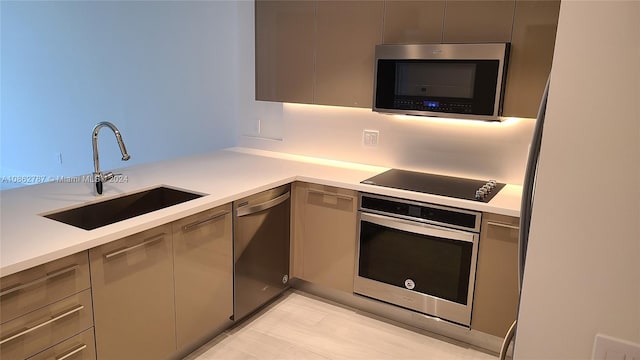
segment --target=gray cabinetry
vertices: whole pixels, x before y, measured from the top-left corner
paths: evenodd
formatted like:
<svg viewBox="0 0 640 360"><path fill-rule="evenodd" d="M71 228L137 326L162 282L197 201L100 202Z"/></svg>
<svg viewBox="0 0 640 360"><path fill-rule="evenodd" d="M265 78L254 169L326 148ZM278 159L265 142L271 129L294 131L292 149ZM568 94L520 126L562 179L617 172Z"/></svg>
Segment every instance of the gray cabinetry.
<svg viewBox="0 0 640 360"><path fill-rule="evenodd" d="M294 199L293 276L325 287L349 293L353 293L353 281L355 264L357 215L357 193L354 191L321 185L298 182L294 183L293 192Z"/></svg>
<svg viewBox="0 0 640 360"><path fill-rule="evenodd" d="M445 8L445 0L439 0L419 1L411 0L405 1L387 1L385 5L383 42L387 44L420 43L440 43L442 40L442 32L444 20Z"/></svg>
<svg viewBox="0 0 640 360"><path fill-rule="evenodd" d="M483 0L458 0L454 1L447 1L444 20L443 43L472 43L495 42L510 42L511 36L515 4L515 0L499 0L495 1Z"/></svg>
<svg viewBox="0 0 640 360"><path fill-rule="evenodd" d="M227 204L177 221L172 223L173 235L173 243L177 347L179 352L188 351L206 341L231 324L231 317L233 313L232 233L232 222L231 205Z"/></svg>
<svg viewBox="0 0 640 360"><path fill-rule="evenodd" d="M95 359L93 348L93 326L92 303L87 252L83 251L0 279L0 359L24 359L29 358L40 359L44 358L42 354L48 354L49 359L55 356L63 356L73 351L77 354L75 359Z"/></svg>
<svg viewBox="0 0 640 360"><path fill-rule="evenodd" d="M89 251L96 329L96 351L99 359L165 359L189 352L231 325L233 288L232 259L232 223L231 204L227 204L94 248Z"/></svg>
<svg viewBox="0 0 640 360"><path fill-rule="evenodd" d="M256 100L302 103L313 103L315 39L315 2L309 1L255 1L256 49L256 80Z"/></svg>
<svg viewBox="0 0 640 360"><path fill-rule="evenodd" d="M560 5L560 0L535 1L519 0L516 3L513 32L511 40L511 51L506 88L506 92L503 112L505 116L524 117L536 117L538 109L547 79L551 69Z"/></svg>
<svg viewBox="0 0 640 360"><path fill-rule="evenodd" d="M374 50L377 43L453 43L512 42L511 58L508 70L503 116L535 117L542 92L551 66L560 0L499 0L333 1L276 1L256 0L256 100L262 100L370 108L373 91Z"/></svg>
<svg viewBox="0 0 640 360"><path fill-rule="evenodd" d="M318 104L368 108L372 106L374 59L374 45L382 43L382 25L384 5L383 1L318 1L317 8L316 80L316 94L314 103Z"/></svg>
<svg viewBox="0 0 640 360"><path fill-rule="evenodd" d="M171 225L163 225L89 250L90 257L96 337L96 348L98 359L166 359L176 351L173 270Z"/></svg>
<svg viewBox="0 0 640 360"><path fill-rule="evenodd" d="M478 256L474 302L473 306L471 328L489 334L503 338L516 317L519 296L517 274L518 239L519 233L518 229L519 219L500 215L484 213L482 222Z"/></svg>

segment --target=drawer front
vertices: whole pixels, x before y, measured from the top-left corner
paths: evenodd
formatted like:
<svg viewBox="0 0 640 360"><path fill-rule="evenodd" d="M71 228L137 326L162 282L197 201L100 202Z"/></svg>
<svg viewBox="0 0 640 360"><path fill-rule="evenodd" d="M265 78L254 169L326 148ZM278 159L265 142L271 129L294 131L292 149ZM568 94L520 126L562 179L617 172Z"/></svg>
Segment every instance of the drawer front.
<svg viewBox="0 0 640 360"><path fill-rule="evenodd" d="M28 359L29 360L96 360L94 336L94 332L93 327L79 334L48 349Z"/></svg>
<svg viewBox="0 0 640 360"><path fill-rule="evenodd" d="M73 295L41 309L0 325L0 359L25 359L40 352L93 326L92 304L90 290L85 290L77 294Z"/></svg>
<svg viewBox="0 0 640 360"><path fill-rule="evenodd" d="M88 260L88 253L85 251L5 277L0 280L0 324L17 318L34 310L39 309L90 287Z"/></svg>

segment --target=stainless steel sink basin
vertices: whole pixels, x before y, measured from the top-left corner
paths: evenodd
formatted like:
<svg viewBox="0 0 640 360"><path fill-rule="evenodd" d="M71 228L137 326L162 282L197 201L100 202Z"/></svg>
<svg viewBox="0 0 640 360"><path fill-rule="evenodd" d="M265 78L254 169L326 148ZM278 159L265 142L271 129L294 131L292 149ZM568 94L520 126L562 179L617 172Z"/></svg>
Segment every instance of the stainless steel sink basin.
<svg viewBox="0 0 640 360"><path fill-rule="evenodd" d="M91 230L171 206L201 197L203 195L175 189L166 187L159 187L148 190L131 194L101 202L89 204L84 206L44 215L42 216L55 220L77 227L87 230Z"/></svg>

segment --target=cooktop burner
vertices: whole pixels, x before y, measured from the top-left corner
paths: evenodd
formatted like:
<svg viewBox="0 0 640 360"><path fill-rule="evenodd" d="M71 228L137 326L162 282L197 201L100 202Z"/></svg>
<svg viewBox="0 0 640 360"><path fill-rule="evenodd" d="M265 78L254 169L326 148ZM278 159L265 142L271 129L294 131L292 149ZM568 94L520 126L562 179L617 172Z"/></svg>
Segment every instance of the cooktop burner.
<svg viewBox="0 0 640 360"><path fill-rule="evenodd" d="M485 202L489 202L505 184L496 182L493 180L486 181L447 176L394 169L392 169L372 177L361 182L361 183L412 191L463 199Z"/></svg>

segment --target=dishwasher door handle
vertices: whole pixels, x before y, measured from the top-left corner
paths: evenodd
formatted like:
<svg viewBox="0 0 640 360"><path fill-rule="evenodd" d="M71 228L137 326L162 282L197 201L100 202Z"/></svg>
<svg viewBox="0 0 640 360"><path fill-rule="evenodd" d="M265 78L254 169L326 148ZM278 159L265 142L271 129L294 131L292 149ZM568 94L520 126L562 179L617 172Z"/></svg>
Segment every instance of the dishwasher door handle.
<svg viewBox="0 0 640 360"><path fill-rule="evenodd" d="M249 206L249 205L242 207L237 208L236 213L237 216L240 217L253 214L258 212L263 211L276 206L282 203L287 200L290 196L290 192L286 192L286 193L275 198L259 204Z"/></svg>

